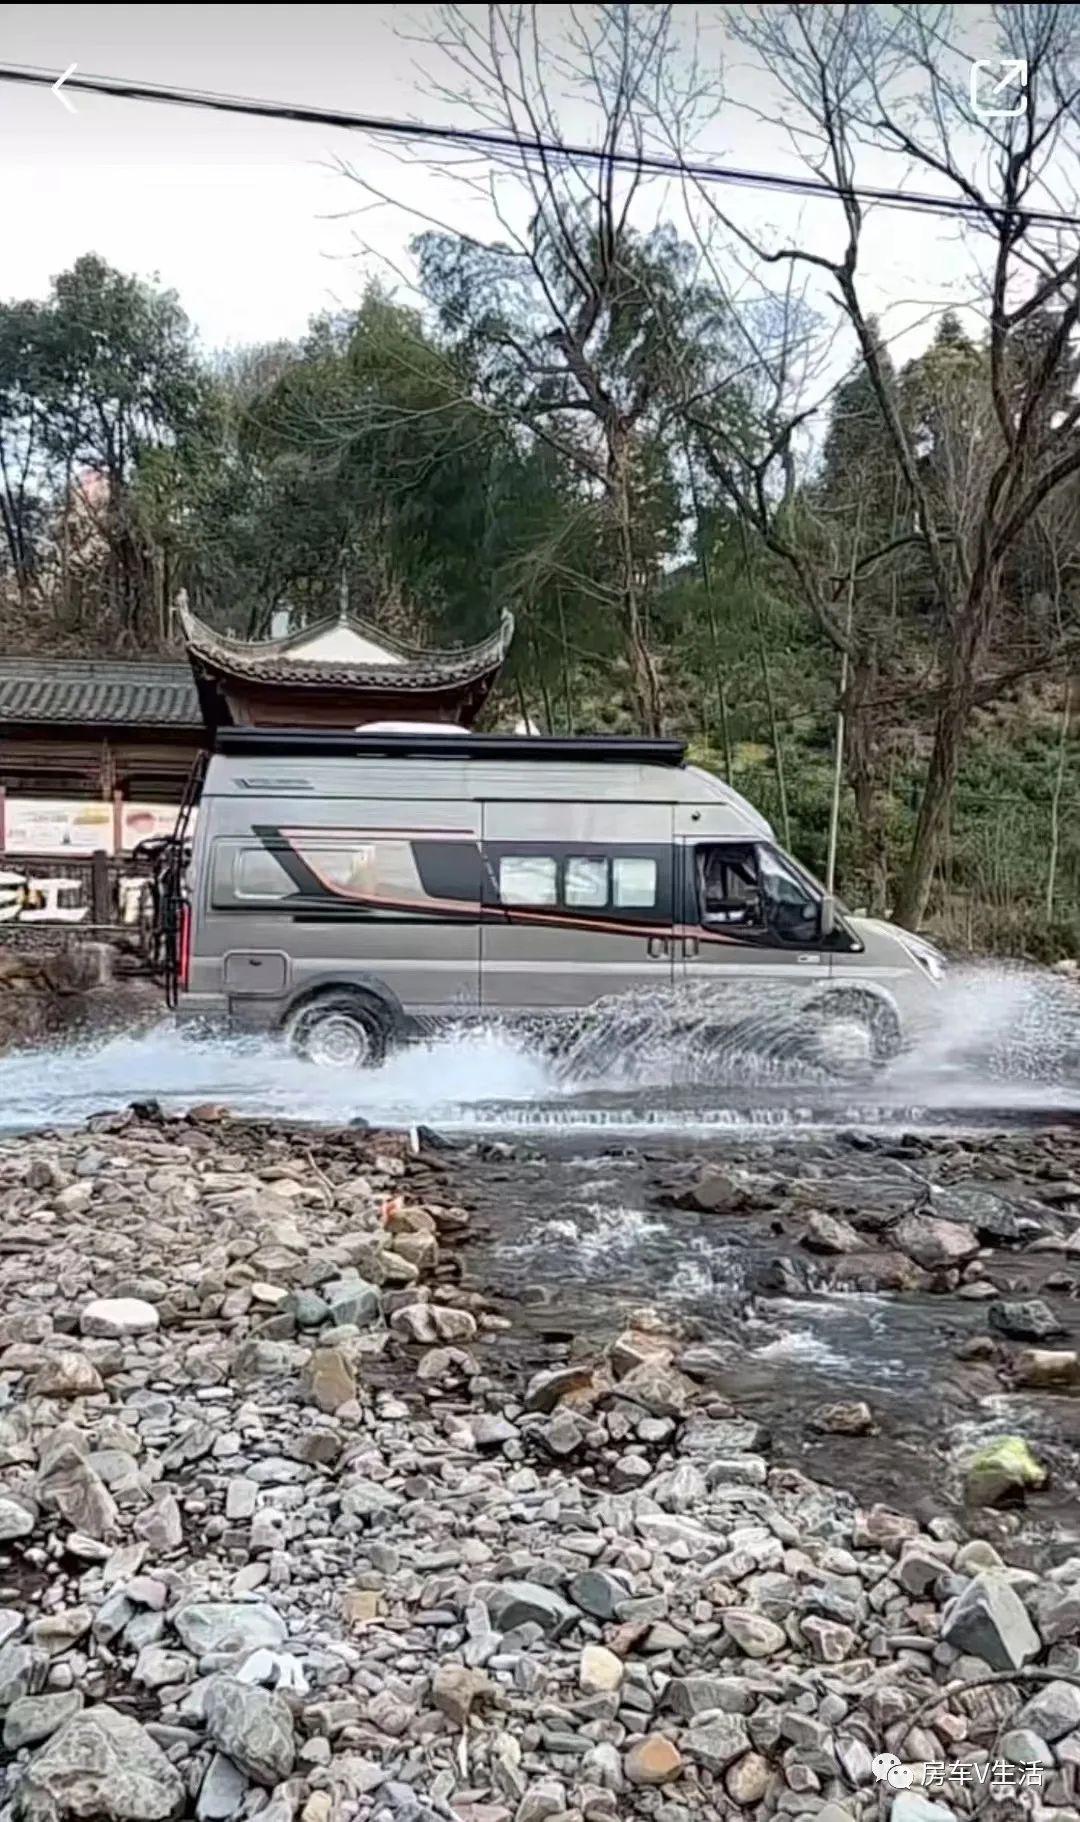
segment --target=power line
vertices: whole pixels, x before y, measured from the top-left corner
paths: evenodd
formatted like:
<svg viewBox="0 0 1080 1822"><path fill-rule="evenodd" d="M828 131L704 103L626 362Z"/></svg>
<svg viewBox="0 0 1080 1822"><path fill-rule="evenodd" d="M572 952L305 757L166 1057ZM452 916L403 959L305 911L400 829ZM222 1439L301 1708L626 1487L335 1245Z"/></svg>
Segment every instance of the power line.
<svg viewBox="0 0 1080 1822"><path fill-rule="evenodd" d="M480 151L532 154L552 161L608 165L653 175L834 200L849 195L860 202L954 218L983 220L996 209L991 201L984 207L971 199L861 184L843 188L824 180L693 160L643 151L626 152L561 142L515 132L418 122L205 91L184 89L85 73L66 77L64 88L126 100L144 101L367 133L373 136L465 146ZM16 64L0 64L0 81L52 88L59 73ZM1027 225L1080 229L1080 214L1050 210L1026 209L1018 211Z"/></svg>

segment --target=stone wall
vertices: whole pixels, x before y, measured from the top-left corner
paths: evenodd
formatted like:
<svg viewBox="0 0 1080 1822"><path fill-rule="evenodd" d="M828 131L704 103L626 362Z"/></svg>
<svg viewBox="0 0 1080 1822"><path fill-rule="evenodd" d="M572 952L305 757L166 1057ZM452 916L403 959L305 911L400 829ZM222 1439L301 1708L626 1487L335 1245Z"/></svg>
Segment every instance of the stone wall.
<svg viewBox="0 0 1080 1822"><path fill-rule="evenodd" d="M40 929L31 944L22 932L16 941L0 944L0 1052L61 1037L152 1023L165 1006L159 990L147 981L117 979L114 974L115 951L109 943L73 940L68 932L46 944Z"/></svg>

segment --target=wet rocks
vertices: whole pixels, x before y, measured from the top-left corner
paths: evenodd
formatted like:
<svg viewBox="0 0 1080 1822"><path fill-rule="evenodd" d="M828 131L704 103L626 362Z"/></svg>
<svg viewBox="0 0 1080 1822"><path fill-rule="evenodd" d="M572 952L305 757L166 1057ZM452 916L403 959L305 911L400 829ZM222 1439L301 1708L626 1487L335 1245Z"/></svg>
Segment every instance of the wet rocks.
<svg viewBox="0 0 1080 1822"><path fill-rule="evenodd" d="M904 1221L951 1220L947 1190L911 1213L910 1149L891 1195L805 1173L802 1145L788 1186L753 1162L727 1174L728 1200L700 1222L672 1216L672 1228L713 1227L745 1302L728 1323L621 1302L609 1335L552 1335L546 1313L514 1335L450 1252L462 1224L447 1163L390 1134L249 1129L222 1116L172 1121L160 1115L40 1144L0 1140L0 1212L41 1235L33 1253L0 1257L0 1535L5 1589L0 1615L0 1801L18 1821L65 1822L63 1788L120 1822L88 1776L125 1758L116 1803L164 1822L177 1798L199 1822L436 1822L704 1822L722 1812L854 1822L873 1752L954 1679L968 1683L899 1752L963 1758L991 1730L1065 1765L1080 1727L1068 1675L1080 1656L1080 1559L1041 1574L1006 1567L1016 1514L986 1515L1000 1547L960 1537L957 1509L928 1499L911 1514L854 1502L841 1480L888 1452L891 1395L831 1372L799 1403L798 1447L782 1410L766 1428L742 1408L744 1362L759 1395L777 1315L756 1299L760 1212L783 1223L805 1281L848 1286L878 1272L939 1290L960 1267L922 1264L896 1242ZM1021 1361L990 1340L996 1368L965 1376L964 1396L996 1395ZM1051 1669L1049 1683L977 1685L996 1663ZM37 1375L67 1353L82 1364L58 1377L80 1392L40 1394ZM156 1325L85 1312L134 1301L155 1311ZM1066 1451L1047 1440L1053 1497L1069 1472ZM913 1239L924 1261L950 1254L919 1227ZM967 1333L982 1315L958 1304L944 1313ZM808 1477L819 1453L829 1456L831 1486ZM1024 1284L1053 1275L1033 1249ZM497 1195L510 1159L491 1151ZM960 1214L968 1249L984 1227ZM1059 1243L1072 1216L1046 1214ZM48 1759L66 1739L63 1778Z"/></svg>
<svg viewBox="0 0 1080 1822"><path fill-rule="evenodd" d="M1013 1382L1017 1387L1041 1390L1070 1391L1080 1388L1080 1353L1072 1350L1052 1350L1031 1348L1016 1351L1010 1363L1010 1371Z"/></svg>
<svg viewBox="0 0 1080 1822"><path fill-rule="evenodd" d="M1010 1338L1038 1342L1051 1339L1063 1333L1063 1326L1043 1299L1033 1298L1024 1300L1002 1300L989 1305L988 1320L991 1330Z"/></svg>
<svg viewBox="0 0 1080 1822"><path fill-rule="evenodd" d="M965 1498L970 1505L994 1506L1021 1500L1027 1490L1041 1487L1047 1479L1047 1471L1035 1458L1025 1440L1018 1436L1004 1436L989 1441L980 1448L967 1467L964 1486Z"/></svg>
<svg viewBox="0 0 1080 1822"><path fill-rule="evenodd" d="M979 1251L979 1240L970 1228L938 1216L914 1213L902 1218L890 1231L893 1244L927 1270L936 1271L964 1264Z"/></svg>

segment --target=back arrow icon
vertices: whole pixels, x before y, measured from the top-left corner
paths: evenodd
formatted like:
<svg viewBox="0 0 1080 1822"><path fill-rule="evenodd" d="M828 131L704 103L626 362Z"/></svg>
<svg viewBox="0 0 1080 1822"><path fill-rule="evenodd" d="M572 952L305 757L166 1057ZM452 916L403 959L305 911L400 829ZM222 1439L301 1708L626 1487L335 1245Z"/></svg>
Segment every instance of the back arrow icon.
<svg viewBox="0 0 1080 1822"><path fill-rule="evenodd" d="M72 62L52 86L52 92L67 110L73 114L77 112L69 97L61 93L62 86L75 71L77 67L76 63Z"/></svg>

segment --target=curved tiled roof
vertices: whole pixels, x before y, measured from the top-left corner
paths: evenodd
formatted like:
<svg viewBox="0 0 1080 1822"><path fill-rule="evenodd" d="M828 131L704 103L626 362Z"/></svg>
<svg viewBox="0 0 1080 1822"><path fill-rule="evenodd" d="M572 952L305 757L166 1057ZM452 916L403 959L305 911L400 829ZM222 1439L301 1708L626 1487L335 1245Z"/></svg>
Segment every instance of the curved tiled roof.
<svg viewBox="0 0 1080 1822"><path fill-rule="evenodd" d="M193 666L212 675L254 682L290 684L302 688L311 686L356 688L388 686L394 691L427 690L469 683L497 670L507 655L514 631L513 615L504 610L497 630L478 644L456 650L435 651L418 649L393 639L370 623L351 616L341 620L331 618L308 626L286 639L250 643L216 632L183 608L180 618ZM314 660L297 655L295 648L340 624L395 656L388 664Z"/></svg>
<svg viewBox="0 0 1080 1822"><path fill-rule="evenodd" d="M167 728L202 728L202 719L196 690L188 664L156 661L58 660L29 657L0 659L0 739L5 725L21 723L66 723L71 725L110 727L128 725Z"/></svg>

